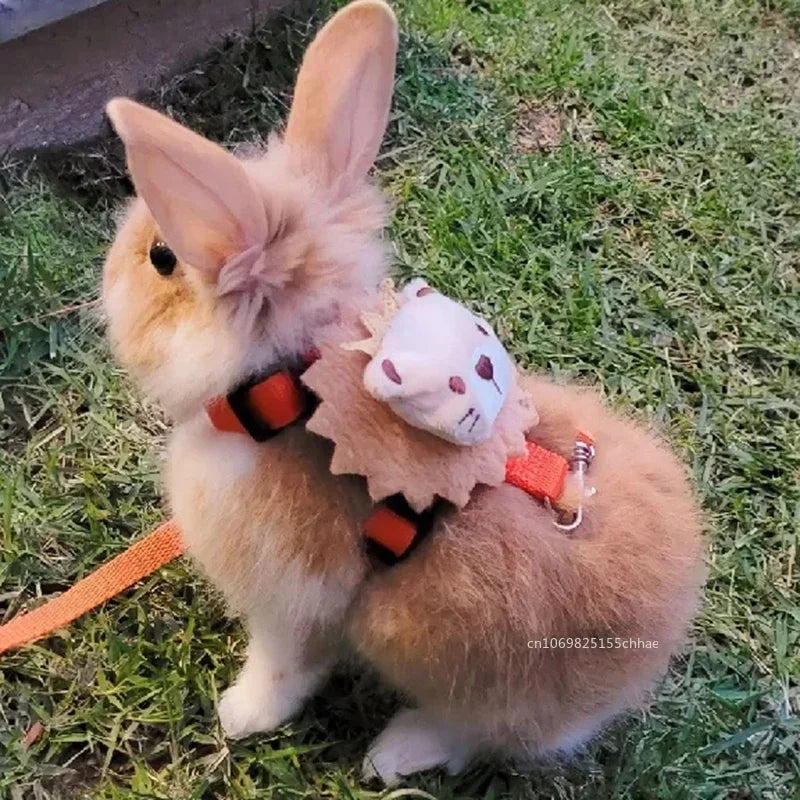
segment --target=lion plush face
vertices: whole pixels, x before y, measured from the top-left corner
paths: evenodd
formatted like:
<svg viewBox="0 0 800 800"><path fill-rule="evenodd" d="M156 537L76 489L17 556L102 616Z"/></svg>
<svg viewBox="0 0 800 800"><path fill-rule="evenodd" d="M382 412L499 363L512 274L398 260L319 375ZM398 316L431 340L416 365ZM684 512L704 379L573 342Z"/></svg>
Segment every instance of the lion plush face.
<svg viewBox="0 0 800 800"><path fill-rule="evenodd" d="M489 440L494 423L508 396L512 381L512 362L490 325L463 306L431 289L424 281L418 280L409 284L402 293L399 308L386 329L376 353L364 372L364 386L372 396L385 403L407 423L458 445L477 445Z"/></svg>

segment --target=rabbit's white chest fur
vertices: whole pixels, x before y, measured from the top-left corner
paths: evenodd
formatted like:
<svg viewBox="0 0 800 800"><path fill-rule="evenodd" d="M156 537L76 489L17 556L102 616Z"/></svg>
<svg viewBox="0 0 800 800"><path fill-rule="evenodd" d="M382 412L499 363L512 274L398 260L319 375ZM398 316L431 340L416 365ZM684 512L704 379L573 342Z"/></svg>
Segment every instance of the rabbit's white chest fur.
<svg viewBox="0 0 800 800"><path fill-rule="evenodd" d="M361 569L345 568L337 573L319 574L308 568L307 559L287 545L298 535L287 504L292 500L282 491L280 478L264 471L261 446L244 436L217 432L203 414L177 426L169 443L165 474L167 492L174 515L182 530L188 551L224 594L233 608L240 613L268 611L301 626L325 624L341 618L361 577Z"/></svg>

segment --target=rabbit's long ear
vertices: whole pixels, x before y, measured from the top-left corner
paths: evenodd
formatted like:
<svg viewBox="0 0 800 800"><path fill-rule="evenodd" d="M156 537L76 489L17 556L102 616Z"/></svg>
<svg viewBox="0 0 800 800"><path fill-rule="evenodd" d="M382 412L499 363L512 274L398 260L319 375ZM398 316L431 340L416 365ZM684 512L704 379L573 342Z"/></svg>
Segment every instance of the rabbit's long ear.
<svg viewBox="0 0 800 800"><path fill-rule="evenodd" d="M308 48L298 75L294 98L284 139L305 169L317 170L328 182L356 180L364 177L377 156L388 118L392 95L397 45L397 23L392 10L380 0L358 0L349 4L330 19Z"/></svg>
<svg viewBox="0 0 800 800"><path fill-rule="evenodd" d="M264 205L241 163L224 149L157 112L128 99L116 97L107 104L107 113L125 146L128 166L138 193L143 198L160 229L165 241L181 261L200 269L214 277L226 259L256 244L264 244L268 231Z"/></svg>

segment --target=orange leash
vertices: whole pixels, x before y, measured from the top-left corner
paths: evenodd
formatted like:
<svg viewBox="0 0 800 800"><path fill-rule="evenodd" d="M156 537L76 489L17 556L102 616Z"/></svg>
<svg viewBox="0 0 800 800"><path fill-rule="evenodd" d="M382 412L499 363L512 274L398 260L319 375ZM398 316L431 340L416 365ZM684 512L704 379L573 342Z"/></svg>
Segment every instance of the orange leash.
<svg viewBox="0 0 800 800"><path fill-rule="evenodd" d="M177 523L170 520L120 554L79 581L67 591L36 609L19 615L0 628L0 653L26 644L63 627L132 585L182 554L183 548Z"/></svg>

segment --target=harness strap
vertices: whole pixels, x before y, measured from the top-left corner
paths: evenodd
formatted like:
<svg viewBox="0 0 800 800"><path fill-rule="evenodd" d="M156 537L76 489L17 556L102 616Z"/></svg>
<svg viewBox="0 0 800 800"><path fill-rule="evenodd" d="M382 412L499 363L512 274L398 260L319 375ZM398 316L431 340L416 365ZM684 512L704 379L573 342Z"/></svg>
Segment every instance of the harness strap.
<svg viewBox="0 0 800 800"><path fill-rule="evenodd" d="M509 459L506 465L506 482L519 488L542 502L548 501L554 504L563 492L565 479L570 466L564 457L528 440L526 455Z"/></svg>

